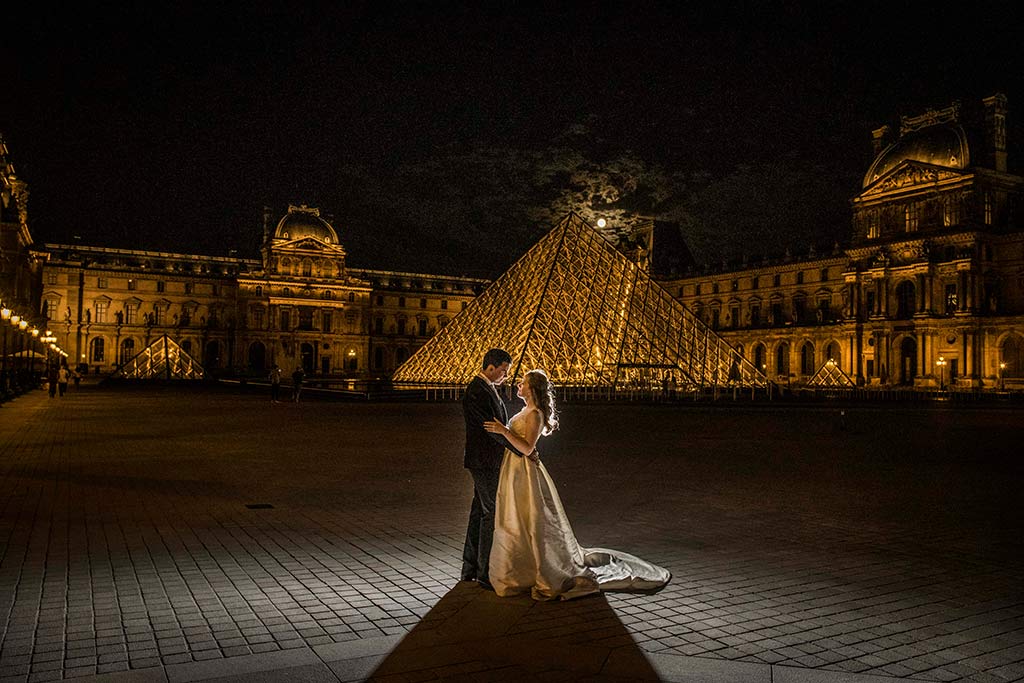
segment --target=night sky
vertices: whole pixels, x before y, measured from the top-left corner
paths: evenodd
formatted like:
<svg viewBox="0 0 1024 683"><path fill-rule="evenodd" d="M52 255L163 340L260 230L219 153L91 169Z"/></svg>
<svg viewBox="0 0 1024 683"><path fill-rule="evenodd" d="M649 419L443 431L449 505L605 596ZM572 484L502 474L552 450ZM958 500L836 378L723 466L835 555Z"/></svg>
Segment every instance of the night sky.
<svg viewBox="0 0 1024 683"><path fill-rule="evenodd" d="M0 125L19 174L30 185L30 224L35 240L217 254L256 254L263 205L280 216L290 202L318 206L331 218L354 266L495 276L538 238L553 219L572 206L621 221L635 213L676 221L700 262L831 245L849 234L849 204L870 161L870 130L907 114L1004 91L1010 102L1011 167L1019 168L1024 116L1022 22L1012 19L1011 3L966 5L944 17L935 3L899 14L885 4L848 16L809 14L794 3L714 15L661 5L628 3L533 13L524 8L469 9L448 3L348 3L326 12L251 3L244 9L213 3L162 9L137 4L4 17L5 72L0 78Z"/></svg>

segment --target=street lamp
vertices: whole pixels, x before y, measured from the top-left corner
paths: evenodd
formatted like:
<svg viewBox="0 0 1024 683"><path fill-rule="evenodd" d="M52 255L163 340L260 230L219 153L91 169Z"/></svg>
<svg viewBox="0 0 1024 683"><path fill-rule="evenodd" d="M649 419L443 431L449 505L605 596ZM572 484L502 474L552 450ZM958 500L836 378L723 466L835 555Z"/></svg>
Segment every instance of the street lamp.
<svg viewBox="0 0 1024 683"><path fill-rule="evenodd" d="M1000 391L1004 391L1004 373L1006 366L1005 361L1001 361L999 365L1000 370L999 377L999 383Z"/></svg>
<svg viewBox="0 0 1024 683"><path fill-rule="evenodd" d="M948 362L941 355L936 362L936 365L939 366L940 372L940 391L944 389L944 368Z"/></svg>
<svg viewBox="0 0 1024 683"><path fill-rule="evenodd" d="M0 357L0 398L7 394L7 340L8 334L7 325L0 323L0 327L3 327L3 334L2 357ZM11 309L3 305L0 309L0 316L4 324L11 319L12 313Z"/></svg>

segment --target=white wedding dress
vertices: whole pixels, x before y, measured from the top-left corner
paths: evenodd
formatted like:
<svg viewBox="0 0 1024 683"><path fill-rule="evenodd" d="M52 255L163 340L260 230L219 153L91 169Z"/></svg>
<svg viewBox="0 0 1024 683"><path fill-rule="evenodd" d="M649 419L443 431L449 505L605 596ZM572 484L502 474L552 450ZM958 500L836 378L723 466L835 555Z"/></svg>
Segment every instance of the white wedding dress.
<svg viewBox="0 0 1024 683"><path fill-rule="evenodd" d="M530 592L535 600L571 599L602 591L653 590L665 586L672 576L667 570L625 553L601 548L582 548L578 543L562 505L556 487L543 463L537 464L506 449L500 473L496 499L495 528L489 562L489 579L499 597ZM526 408L509 420L509 429L523 437Z"/></svg>

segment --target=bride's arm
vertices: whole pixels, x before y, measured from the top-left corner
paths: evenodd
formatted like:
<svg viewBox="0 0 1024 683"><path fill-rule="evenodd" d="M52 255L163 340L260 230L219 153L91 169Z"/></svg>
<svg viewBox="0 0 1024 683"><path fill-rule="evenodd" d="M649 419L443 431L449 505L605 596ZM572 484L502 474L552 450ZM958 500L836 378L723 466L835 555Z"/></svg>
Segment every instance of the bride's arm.
<svg viewBox="0 0 1024 683"><path fill-rule="evenodd" d="M529 412L525 417L525 425L524 436L517 435L497 420L485 422L484 429L489 432L501 434L521 453L533 454L541 432L542 422L539 412L534 410Z"/></svg>

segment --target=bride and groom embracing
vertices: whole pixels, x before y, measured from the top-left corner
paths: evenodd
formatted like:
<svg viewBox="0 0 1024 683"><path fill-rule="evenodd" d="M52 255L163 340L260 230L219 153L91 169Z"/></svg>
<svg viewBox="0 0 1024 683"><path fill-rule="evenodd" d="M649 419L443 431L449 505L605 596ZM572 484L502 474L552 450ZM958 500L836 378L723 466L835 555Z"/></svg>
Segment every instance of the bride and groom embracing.
<svg viewBox="0 0 1024 683"><path fill-rule="evenodd" d="M468 386L463 401L466 430L465 465L474 480L474 493L463 556L461 580L472 580L504 597L529 592L535 600L571 599L605 590L656 590L669 583L669 571L622 552L599 548L582 548L576 539L555 486L536 449L537 440L557 428L558 422L552 385L543 370L528 371L518 385L518 394L526 406L508 421L505 405L496 388L505 378L512 359L503 349L491 349L485 354L481 370Z"/></svg>

